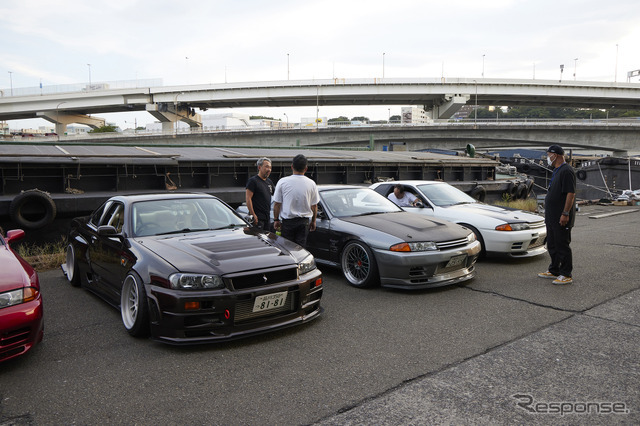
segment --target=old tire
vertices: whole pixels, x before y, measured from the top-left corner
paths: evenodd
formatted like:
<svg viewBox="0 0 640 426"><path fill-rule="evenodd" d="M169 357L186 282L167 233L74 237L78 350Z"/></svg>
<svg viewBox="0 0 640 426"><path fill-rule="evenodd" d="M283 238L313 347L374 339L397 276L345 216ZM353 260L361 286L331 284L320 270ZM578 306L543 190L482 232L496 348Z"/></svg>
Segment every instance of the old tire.
<svg viewBox="0 0 640 426"><path fill-rule="evenodd" d="M576 177L580 180L584 181L586 179L587 175L586 171L584 170L578 170L576 173Z"/></svg>
<svg viewBox="0 0 640 426"><path fill-rule="evenodd" d="M469 195L473 198L477 200L477 201L484 202L486 197L486 190L483 186L479 185L478 185L470 191Z"/></svg>
<svg viewBox="0 0 640 426"><path fill-rule="evenodd" d="M35 189L25 191L15 197L11 202L9 212L11 218L20 228L35 229L39 229L51 223L55 218L57 211L55 203L50 196L46 192Z"/></svg>
<svg viewBox="0 0 640 426"><path fill-rule="evenodd" d="M141 279L134 273L128 274L123 283L121 293L121 301L120 305L123 324L129 334L135 337L143 337L149 335L149 309L145 290Z"/></svg>
<svg viewBox="0 0 640 426"><path fill-rule="evenodd" d="M356 241L352 241L345 246L342 252L341 259L341 263L343 274L347 280L352 286L360 288L367 288L379 284L379 278L377 264L372 251L366 244Z"/></svg>

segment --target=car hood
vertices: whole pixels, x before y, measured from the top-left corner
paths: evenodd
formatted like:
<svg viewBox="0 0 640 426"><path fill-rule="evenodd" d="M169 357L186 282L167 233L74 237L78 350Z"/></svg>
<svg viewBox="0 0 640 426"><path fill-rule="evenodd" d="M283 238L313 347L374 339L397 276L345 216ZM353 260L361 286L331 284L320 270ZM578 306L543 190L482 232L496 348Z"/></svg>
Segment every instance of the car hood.
<svg viewBox="0 0 640 426"><path fill-rule="evenodd" d="M399 212L395 213L385 213L351 217L346 217L340 218L342 221L359 225L381 231L398 238L403 241L431 241L438 242L466 238L470 231L462 226L438 219L418 215L406 212Z"/></svg>
<svg viewBox="0 0 640 426"><path fill-rule="evenodd" d="M271 233L267 234L256 232L248 228L237 228L233 229L166 236L146 237L137 239L139 243L174 266L178 270L184 272L201 272L221 274L243 271L284 266L297 264L297 260L302 260L307 254L301 247Z"/></svg>
<svg viewBox="0 0 640 426"><path fill-rule="evenodd" d="M3 292L17 289L30 285L30 280L22 265L9 249L5 247L0 246L0 265L2 265L2 274L0 274L0 293Z"/></svg>
<svg viewBox="0 0 640 426"><path fill-rule="evenodd" d="M516 222L539 222L544 219L540 216L520 210L510 210L502 207L479 203L472 203L470 204L462 204L449 206L441 208L452 213L456 211L456 216L459 218L469 214L476 214L481 215L502 221L511 223Z"/></svg>

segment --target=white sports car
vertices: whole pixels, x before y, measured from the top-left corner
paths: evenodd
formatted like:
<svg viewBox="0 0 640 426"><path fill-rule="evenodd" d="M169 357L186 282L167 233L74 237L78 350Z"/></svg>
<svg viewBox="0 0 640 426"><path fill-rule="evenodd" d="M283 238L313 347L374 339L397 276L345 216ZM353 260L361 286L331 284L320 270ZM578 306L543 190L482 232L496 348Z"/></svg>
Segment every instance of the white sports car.
<svg viewBox="0 0 640 426"><path fill-rule="evenodd" d="M546 228L543 217L520 210L514 210L485 204L480 202L458 189L444 182L432 181L407 180L401 181L383 182L374 184L370 187L382 195L387 196L393 191L395 185L400 184L404 186L405 191L412 193L423 202L415 207L401 207L406 211L435 217L463 225L474 231L482 246L482 253L489 255L504 255L512 257L531 257L546 253Z"/></svg>

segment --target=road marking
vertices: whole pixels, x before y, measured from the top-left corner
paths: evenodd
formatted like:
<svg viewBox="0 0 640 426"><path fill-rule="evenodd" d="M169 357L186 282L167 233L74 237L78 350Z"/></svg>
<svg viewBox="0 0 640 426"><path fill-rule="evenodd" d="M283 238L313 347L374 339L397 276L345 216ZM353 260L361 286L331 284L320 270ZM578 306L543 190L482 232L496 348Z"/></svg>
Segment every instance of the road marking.
<svg viewBox="0 0 640 426"><path fill-rule="evenodd" d="M615 212L607 213L596 215L589 216L589 218L593 219L597 219L607 217L623 214L640 211L636 209L627 209L629 210L624 210Z"/></svg>

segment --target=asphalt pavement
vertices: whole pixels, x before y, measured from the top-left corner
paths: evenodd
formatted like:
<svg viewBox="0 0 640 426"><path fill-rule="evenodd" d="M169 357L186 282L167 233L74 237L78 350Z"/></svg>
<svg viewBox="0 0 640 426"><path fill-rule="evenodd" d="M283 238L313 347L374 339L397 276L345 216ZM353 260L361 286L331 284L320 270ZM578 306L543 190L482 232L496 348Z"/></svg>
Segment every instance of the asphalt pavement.
<svg viewBox="0 0 640 426"><path fill-rule="evenodd" d="M573 232L574 284L560 287L535 275L547 269L548 256L515 260L485 259L477 264L477 277L464 285L416 292L356 289L347 285L338 270L325 270L324 314L319 320L302 326L236 342L192 347L173 347L126 335L116 311L86 291L68 286L58 269L40 273L45 305L45 339L30 354L0 365L0 425L35 424L377 424L640 424L640 286L638 262L640 251L640 207L588 206L581 209Z"/></svg>

